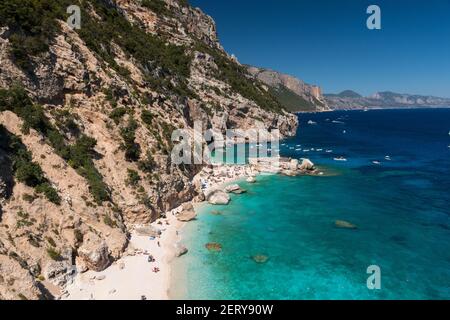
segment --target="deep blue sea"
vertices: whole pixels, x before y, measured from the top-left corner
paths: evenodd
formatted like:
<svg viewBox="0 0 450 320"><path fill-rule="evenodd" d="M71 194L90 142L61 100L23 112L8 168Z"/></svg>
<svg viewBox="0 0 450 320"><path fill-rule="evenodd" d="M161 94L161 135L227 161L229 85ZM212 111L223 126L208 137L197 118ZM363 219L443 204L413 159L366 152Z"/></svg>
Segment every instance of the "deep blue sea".
<svg viewBox="0 0 450 320"><path fill-rule="evenodd" d="M298 158L307 157L332 176L305 176L295 177L273 176L259 176L256 184L240 183L249 193L233 196L229 206L202 206L197 220L189 223L182 232L183 241L190 251L174 263L174 284L170 294L175 298L200 299L450 299L450 109L387 110L335 112L299 115L301 124L296 137L282 142L280 155ZM371 265L378 265L381 271L381 290L367 289L367 268ZM344 220L356 225L358 229L340 229L335 226L335 220ZM222 252L209 252L204 245L209 242L221 243ZM251 257L258 254L268 256L267 263L256 263ZM346 157L346 162L333 161L333 157ZM317 124L306 124L310 119Z"/></svg>

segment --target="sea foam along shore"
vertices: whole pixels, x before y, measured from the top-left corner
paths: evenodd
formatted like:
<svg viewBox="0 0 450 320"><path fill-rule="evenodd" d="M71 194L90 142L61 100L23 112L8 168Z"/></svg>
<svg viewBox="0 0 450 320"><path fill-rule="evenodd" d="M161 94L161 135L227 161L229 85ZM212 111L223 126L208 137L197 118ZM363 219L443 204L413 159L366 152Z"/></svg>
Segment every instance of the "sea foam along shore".
<svg viewBox="0 0 450 320"><path fill-rule="evenodd" d="M81 300L91 299L106 300L132 300L141 299L162 300L170 298L169 293L171 282L171 262L179 253L182 228L187 222L183 222L178 219L179 215L187 207L192 208L192 203L187 203L166 213L165 217L156 220L150 226L162 233L154 237L147 235L140 235L138 231L141 226L136 226L131 232L131 237L129 245L122 258L116 261L102 272L89 271L84 273L78 273L70 284L66 286L60 299ZM300 165L290 159L281 159L281 170L274 167L266 159L261 163L252 163L245 165L216 164L205 168L193 179L193 184L203 185L203 193L216 189L223 190L226 185L251 177L252 181L260 173L272 174L283 173L290 176L294 170L300 173L312 172L313 164L304 170L305 161ZM205 200L201 197L194 199L194 203ZM150 255L155 261L149 262Z"/></svg>

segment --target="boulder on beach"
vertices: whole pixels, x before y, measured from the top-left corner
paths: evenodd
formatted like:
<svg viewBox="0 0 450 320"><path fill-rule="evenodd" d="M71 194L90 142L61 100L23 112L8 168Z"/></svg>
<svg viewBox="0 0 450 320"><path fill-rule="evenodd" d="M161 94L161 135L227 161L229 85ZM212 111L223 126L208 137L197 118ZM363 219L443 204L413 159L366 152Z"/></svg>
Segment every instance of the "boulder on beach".
<svg viewBox="0 0 450 320"><path fill-rule="evenodd" d="M178 215L177 218L179 221L186 222L190 221L195 219L197 215L195 212L196 211L184 211Z"/></svg>
<svg viewBox="0 0 450 320"><path fill-rule="evenodd" d="M110 263L109 249L105 241L104 241L95 234L90 232L85 236L83 240L83 244L78 250L79 257L80 257L87 267L91 270L99 272L104 270Z"/></svg>
<svg viewBox="0 0 450 320"><path fill-rule="evenodd" d="M178 242L174 244L175 250L175 256L178 257L179 257L187 253L188 251L188 249L182 244Z"/></svg>
<svg viewBox="0 0 450 320"><path fill-rule="evenodd" d="M210 243L208 243L204 246L210 251L215 251L217 252L222 250L222 248L221 244L212 242Z"/></svg>
<svg viewBox="0 0 450 320"><path fill-rule="evenodd" d="M269 258L270 257L260 254L252 256L252 259L257 263L262 263L260 264L267 262Z"/></svg>
<svg viewBox="0 0 450 320"><path fill-rule="evenodd" d="M311 171L315 169L315 166L313 162L308 159L303 159L301 165L299 167L300 170L309 171Z"/></svg>
<svg viewBox="0 0 450 320"><path fill-rule="evenodd" d="M139 227L135 229L137 235L141 236L156 237L162 234L160 229L153 226L145 226L143 227Z"/></svg>
<svg viewBox="0 0 450 320"><path fill-rule="evenodd" d="M183 209L182 211L177 217L178 220L183 222L187 222L195 219L197 215L193 206L190 202L183 205Z"/></svg>
<svg viewBox="0 0 450 320"><path fill-rule="evenodd" d="M335 222L335 226L339 228L350 229L357 229L357 226L349 222L342 220L336 220Z"/></svg>
<svg viewBox="0 0 450 320"><path fill-rule="evenodd" d="M216 205L227 205L230 201L231 200L229 195L224 191L218 189L210 191L206 196L206 200L211 204Z"/></svg>

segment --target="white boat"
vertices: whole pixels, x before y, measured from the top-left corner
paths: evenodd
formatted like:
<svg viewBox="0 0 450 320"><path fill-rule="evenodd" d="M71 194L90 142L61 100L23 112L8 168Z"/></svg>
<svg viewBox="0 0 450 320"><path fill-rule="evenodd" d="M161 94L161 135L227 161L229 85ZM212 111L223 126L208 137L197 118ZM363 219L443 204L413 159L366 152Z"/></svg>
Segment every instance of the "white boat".
<svg viewBox="0 0 450 320"><path fill-rule="evenodd" d="M385 160L391 161L391 157L389 156L385 156Z"/></svg>
<svg viewBox="0 0 450 320"><path fill-rule="evenodd" d="M303 149L299 148L294 149L297 151L301 151Z"/></svg>
<svg viewBox="0 0 450 320"><path fill-rule="evenodd" d="M325 153L332 153L334 151L330 149L329 149L325 151L327 152Z"/></svg>
<svg viewBox="0 0 450 320"><path fill-rule="evenodd" d="M316 149L316 151L320 152L324 150L322 149Z"/></svg>
<svg viewBox="0 0 450 320"><path fill-rule="evenodd" d="M347 161L347 159L343 157L337 157L333 159L336 161Z"/></svg>
<svg viewBox="0 0 450 320"><path fill-rule="evenodd" d="M332 123L341 124L346 124L344 122L336 120L333 120Z"/></svg>
<svg viewBox="0 0 450 320"><path fill-rule="evenodd" d="M309 150L311 149L305 149L302 151L307 152L311 151Z"/></svg>
<svg viewBox="0 0 450 320"><path fill-rule="evenodd" d="M381 163L378 161L372 161L372 163L376 165L380 165Z"/></svg>
<svg viewBox="0 0 450 320"><path fill-rule="evenodd" d="M310 119L307 123L310 125L314 125L317 124L317 123L311 120Z"/></svg>
<svg viewBox="0 0 450 320"><path fill-rule="evenodd" d="M343 133L346 134L346 130L343 130Z"/></svg>

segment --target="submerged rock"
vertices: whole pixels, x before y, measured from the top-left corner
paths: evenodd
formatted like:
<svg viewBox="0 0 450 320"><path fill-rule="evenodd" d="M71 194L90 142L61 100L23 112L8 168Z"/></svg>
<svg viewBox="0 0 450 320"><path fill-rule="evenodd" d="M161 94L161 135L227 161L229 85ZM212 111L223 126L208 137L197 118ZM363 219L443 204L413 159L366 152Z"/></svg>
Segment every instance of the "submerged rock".
<svg viewBox="0 0 450 320"><path fill-rule="evenodd" d="M260 254L252 256L252 259L257 263L262 263L260 264L267 262L269 258L270 257Z"/></svg>
<svg viewBox="0 0 450 320"><path fill-rule="evenodd" d="M357 226L349 222L342 220L336 220L335 222L335 226L339 228L350 229L357 229Z"/></svg>
<svg viewBox="0 0 450 320"><path fill-rule="evenodd" d="M220 211L216 210L212 210L210 213L213 215L221 215L222 213Z"/></svg>
<svg viewBox="0 0 450 320"><path fill-rule="evenodd" d="M221 244L212 242L210 243L208 243L204 246L210 251L215 251L217 252L222 250L222 248Z"/></svg>

